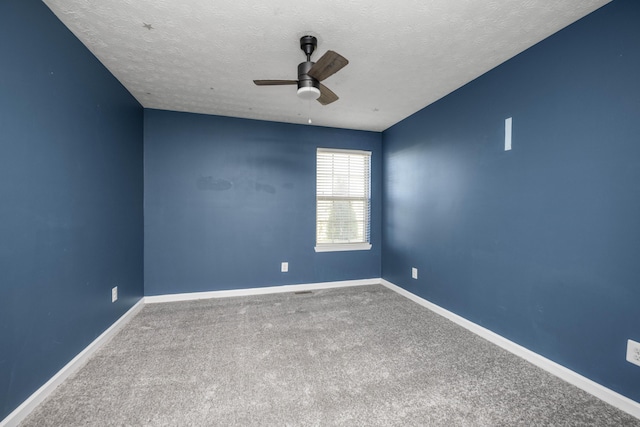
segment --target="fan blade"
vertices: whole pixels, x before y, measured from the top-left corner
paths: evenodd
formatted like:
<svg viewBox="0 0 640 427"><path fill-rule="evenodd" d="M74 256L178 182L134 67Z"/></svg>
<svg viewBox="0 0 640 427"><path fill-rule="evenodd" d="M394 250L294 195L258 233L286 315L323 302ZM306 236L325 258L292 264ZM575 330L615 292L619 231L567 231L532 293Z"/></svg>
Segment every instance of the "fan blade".
<svg viewBox="0 0 640 427"><path fill-rule="evenodd" d="M324 85L320 83L320 97L316 100L319 102L323 105L326 105L336 101L339 99L337 95Z"/></svg>
<svg viewBox="0 0 640 427"><path fill-rule="evenodd" d="M296 80L254 80L254 83L259 86L283 85L293 85L298 83L298 81Z"/></svg>
<svg viewBox="0 0 640 427"><path fill-rule="evenodd" d="M350 62L348 60L336 52L329 50L311 67L307 74L319 81L322 81L334 74L345 66Z"/></svg>

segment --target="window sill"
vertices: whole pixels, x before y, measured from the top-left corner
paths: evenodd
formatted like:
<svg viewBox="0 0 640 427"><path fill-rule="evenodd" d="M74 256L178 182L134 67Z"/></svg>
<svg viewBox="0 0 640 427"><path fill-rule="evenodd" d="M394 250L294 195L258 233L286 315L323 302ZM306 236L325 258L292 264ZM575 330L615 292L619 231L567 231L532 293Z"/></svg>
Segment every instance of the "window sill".
<svg viewBox="0 0 640 427"><path fill-rule="evenodd" d="M372 246L368 243L352 243L350 244L331 244L319 245L314 247L315 252L326 252L349 251L355 251L370 250Z"/></svg>

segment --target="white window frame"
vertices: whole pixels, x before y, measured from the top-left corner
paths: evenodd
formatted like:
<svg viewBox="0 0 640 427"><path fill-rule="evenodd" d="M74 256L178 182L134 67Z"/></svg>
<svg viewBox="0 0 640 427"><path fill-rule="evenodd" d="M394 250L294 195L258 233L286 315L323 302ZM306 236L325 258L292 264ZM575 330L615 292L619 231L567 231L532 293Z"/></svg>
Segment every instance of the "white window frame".
<svg viewBox="0 0 640 427"><path fill-rule="evenodd" d="M316 155L316 244L314 248L316 252L352 251L363 250L370 250L372 246L370 241L371 199L371 152L362 150L335 149L318 147ZM342 243L319 243L318 235L319 225L318 210L319 201L334 200L358 200L358 198L366 202L367 211L364 215L364 229L363 242L352 243L348 242ZM321 195L318 182L319 176L318 160L322 154L356 155L368 157L368 171L365 172L365 181L363 191L364 197L346 197L328 194Z"/></svg>

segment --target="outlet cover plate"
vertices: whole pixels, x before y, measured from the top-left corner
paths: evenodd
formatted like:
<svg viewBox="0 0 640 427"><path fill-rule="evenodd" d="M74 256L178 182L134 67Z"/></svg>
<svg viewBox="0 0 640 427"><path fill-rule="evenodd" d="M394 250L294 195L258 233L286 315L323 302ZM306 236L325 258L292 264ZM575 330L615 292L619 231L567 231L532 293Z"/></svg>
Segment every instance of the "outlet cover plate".
<svg viewBox="0 0 640 427"><path fill-rule="evenodd" d="M412 267L412 278L414 279L418 279L418 269L414 267L413 269Z"/></svg>
<svg viewBox="0 0 640 427"><path fill-rule="evenodd" d="M631 363L640 366L640 343L629 339L627 343L627 351L626 360Z"/></svg>
<svg viewBox="0 0 640 427"><path fill-rule="evenodd" d="M288 262L282 262L281 265L281 272L288 272L289 267Z"/></svg>
<svg viewBox="0 0 640 427"><path fill-rule="evenodd" d="M116 302L118 298L118 287L116 286L112 288L112 293L111 291L112 299L112 303Z"/></svg>

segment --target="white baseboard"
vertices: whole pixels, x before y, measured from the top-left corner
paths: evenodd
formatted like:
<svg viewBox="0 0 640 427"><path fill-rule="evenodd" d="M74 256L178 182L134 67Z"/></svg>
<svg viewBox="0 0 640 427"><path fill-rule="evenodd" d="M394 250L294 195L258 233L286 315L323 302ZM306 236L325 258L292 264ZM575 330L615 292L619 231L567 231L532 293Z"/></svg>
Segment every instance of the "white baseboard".
<svg viewBox="0 0 640 427"><path fill-rule="evenodd" d="M563 366L501 336L483 327L418 296L386 280L381 279L381 284L463 327L481 337L518 356L569 383L622 410L635 417L640 419L640 403L626 397L591 380Z"/></svg>
<svg viewBox="0 0 640 427"><path fill-rule="evenodd" d="M2 421L0 421L0 427L15 427L22 421L41 403L65 380L78 369L101 347L105 344L143 308L144 304L143 298L141 299L121 317L60 370L48 381L36 391Z"/></svg>
<svg viewBox="0 0 640 427"><path fill-rule="evenodd" d="M232 297L241 296L261 295L265 294L306 291L322 289L337 288L381 284L381 278L373 278L371 279L366 279L342 281L314 283L310 284L288 285L255 288L230 290L169 294L154 296L147 296L143 299L145 303L158 303L184 301L203 299Z"/></svg>
<svg viewBox="0 0 640 427"><path fill-rule="evenodd" d="M156 303L239 296L243 296L337 288L380 284L448 319L483 338L518 356L606 402L640 419L640 404L581 375L460 316L422 298L384 279L374 278L368 279L281 286L232 290L161 295L144 297L49 380L16 409L0 422L0 427L15 427L61 383L86 362L90 356L113 337L147 303Z"/></svg>

